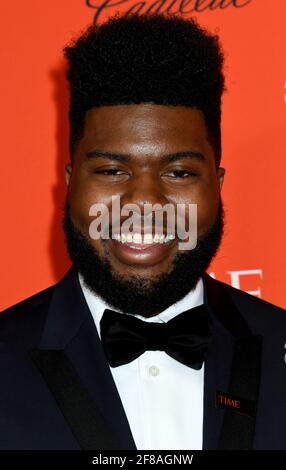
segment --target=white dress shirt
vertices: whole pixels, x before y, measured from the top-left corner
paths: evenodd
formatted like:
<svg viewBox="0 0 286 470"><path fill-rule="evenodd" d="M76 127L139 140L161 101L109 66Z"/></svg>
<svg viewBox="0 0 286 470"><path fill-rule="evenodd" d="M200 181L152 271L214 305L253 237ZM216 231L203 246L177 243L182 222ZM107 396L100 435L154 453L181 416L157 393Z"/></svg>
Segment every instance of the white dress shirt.
<svg viewBox="0 0 286 470"><path fill-rule="evenodd" d="M159 351L146 351L138 358L129 363L116 367L110 367L111 372L123 405L136 446L137 450L202 450L203 409L204 366L198 371L175 360L164 352ZM166 322L180 313L203 303L203 282L201 278L194 290L189 292L185 297L162 312L150 318L134 315L144 321L153 322ZM79 280L86 300L94 320L100 338L100 320L106 308L116 310L96 295L85 285L81 274L79 272Z"/></svg>

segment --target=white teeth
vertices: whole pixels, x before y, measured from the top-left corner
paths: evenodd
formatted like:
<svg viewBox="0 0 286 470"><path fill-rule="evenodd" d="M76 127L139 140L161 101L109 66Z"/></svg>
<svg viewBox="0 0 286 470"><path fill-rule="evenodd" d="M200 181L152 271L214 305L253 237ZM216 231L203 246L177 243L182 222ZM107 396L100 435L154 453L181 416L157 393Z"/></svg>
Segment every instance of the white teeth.
<svg viewBox="0 0 286 470"><path fill-rule="evenodd" d="M139 233L135 233L133 236L133 243L137 243L142 244L142 235Z"/></svg>
<svg viewBox="0 0 286 470"><path fill-rule="evenodd" d="M157 243L158 243L160 239L160 235L156 233L153 238L154 242Z"/></svg>
<svg viewBox="0 0 286 470"><path fill-rule="evenodd" d="M166 235L162 234L160 235L156 233L153 238L152 234L148 233L144 235L144 240L140 233L136 233L132 235L132 233L128 232L130 233L114 234L113 239L117 240L117 241L122 243L147 244L160 243L160 244L164 243L168 243L170 241L175 239L175 236L172 234Z"/></svg>
<svg viewBox="0 0 286 470"><path fill-rule="evenodd" d="M146 244L150 244L154 243L154 241L152 235L153 234L148 233L144 235L144 239L143 243Z"/></svg>
<svg viewBox="0 0 286 470"><path fill-rule="evenodd" d="M126 243L127 239L127 235L123 233L124 234L121 234L120 240L122 243Z"/></svg>
<svg viewBox="0 0 286 470"><path fill-rule="evenodd" d="M133 237L131 233L128 233L126 236L126 238L127 242L132 243L133 239Z"/></svg>

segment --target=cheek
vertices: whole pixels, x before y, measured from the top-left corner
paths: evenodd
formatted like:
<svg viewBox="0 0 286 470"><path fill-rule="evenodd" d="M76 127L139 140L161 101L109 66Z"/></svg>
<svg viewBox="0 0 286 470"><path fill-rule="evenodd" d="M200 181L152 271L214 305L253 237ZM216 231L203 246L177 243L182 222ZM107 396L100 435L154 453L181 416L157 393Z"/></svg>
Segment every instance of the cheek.
<svg viewBox="0 0 286 470"><path fill-rule="evenodd" d="M209 229L215 222L218 214L220 195L220 193L217 187L212 187L209 191L205 193L205 195L201 200L198 207L198 229L200 233L202 233Z"/></svg>
<svg viewBox="0 0 286 470"><path fill-rule="evenodd" d="M208 185L210 187L204 187L200 188L192 194L190 198L187 202L189 204L197 204L197 229L198 235L200 235L207 231L214 223L216 219L218 213L219 203L219 192L215 186Z"/></svg>
<svg viewBox="0 0 286 470"><path fill-rule="evenodd" d="M82 180L78 179L74 179L69 189L69 200L71 211L72 216L75 223L84 233L88 233L88 229L90 224L94 217L89 215L90 209L93 204L98 203L104 203L108 206L109 197L101 193L95 186L88 183Z"/></svg>
<svg viewBox="0 0 286 470"><path fill-rule="evenodd" d="M216 219L218 212L219 202L217 198L213 196L212 199L202 201L198 206L198 234L200 235L207 231L214 223Z"/></svg>
<svg viewBox="0 0 286 470"><path fill-rule="evenodd" d="M69 188L69 200L72 219L76 227L89 239L89 243L93 246L99 256L104 257L106 254L104 250L105 249L101 239L96 239L90 235L90 230L91 224L95 217L89 214L91 206L96 203L100 203L104 202L104 197L94 188L94 184L92 187L81 182L76 182Z"/></svg>

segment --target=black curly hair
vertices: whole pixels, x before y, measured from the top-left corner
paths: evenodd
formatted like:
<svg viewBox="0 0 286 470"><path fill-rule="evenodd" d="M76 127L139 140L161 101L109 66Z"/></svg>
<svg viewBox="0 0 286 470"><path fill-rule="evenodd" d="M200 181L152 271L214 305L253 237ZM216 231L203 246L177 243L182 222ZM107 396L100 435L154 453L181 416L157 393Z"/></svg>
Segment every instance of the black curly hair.
<svg viewBox="0 0 286 470"><path fill-rule="evenodd" d="M174 106L178 105L191 107L201 110L204 114L209 138L214 150L217 166L219 166L221 155L221 95L225 91L223 69L224 57L218 36L209 32L199 25L194 18L187 19L167 13L157 13L143 14L133 13L126 15L116 14L100 25L92 24L76 39L64 48L64 55L68 62L67 78L70 86L70 108L69 112L70 128L70 153L72 161L76 145L83 133L86 113L90 108L107 105L150 103Z"/></svg>

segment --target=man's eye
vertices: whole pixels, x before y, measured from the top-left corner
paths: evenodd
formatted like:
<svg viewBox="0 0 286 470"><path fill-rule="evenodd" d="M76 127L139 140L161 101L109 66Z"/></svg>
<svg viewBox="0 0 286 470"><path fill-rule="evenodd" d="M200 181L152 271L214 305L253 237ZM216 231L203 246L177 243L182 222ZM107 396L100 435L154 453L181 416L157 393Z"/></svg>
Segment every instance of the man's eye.
<svg viewBox="0 0 286 470"><path fill-rule="evenodd" d="M175 170L173 171L168 173L165 175L170 176L172 174L176 176L172 176L170 177L177 178L185 178L191 176L196 176L196 174L195 173L184 170Z"/></svg>
<svg viewBox="0 0 286 470"><path fill-rule="evenodd" d="M117 169L108 169L104 170L97 170L93 172L97 174L110 175L114 175L123 174L125 173L121 170Z"/></svg>

